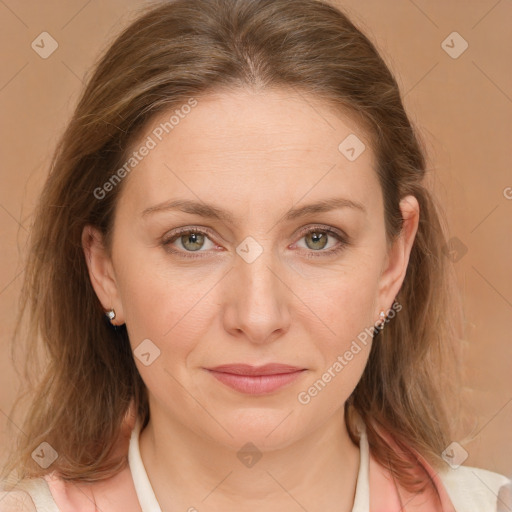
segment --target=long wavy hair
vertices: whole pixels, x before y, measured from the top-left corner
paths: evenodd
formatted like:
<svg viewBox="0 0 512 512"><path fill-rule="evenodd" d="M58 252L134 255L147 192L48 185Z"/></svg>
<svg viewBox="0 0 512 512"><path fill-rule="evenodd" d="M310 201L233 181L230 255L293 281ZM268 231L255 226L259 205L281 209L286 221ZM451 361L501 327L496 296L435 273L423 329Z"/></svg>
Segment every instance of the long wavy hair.
<svg viewBox="0 0 512 512"><path fill-rule="evenodd" d="M92 69L73 115L56 148L33 222L13 348L24 347L26 391L19 396L12 411L28 396L29 403L11 453L3 469L3 476L15 472L18 478L37 477L55 470L64 480L92 482L108 478L124 468L127 454L116 451L129 409L146 425L149 415L147 391L135 365L125 326L112 328L91 284L81 242L83 226L90 224L101 229L110 248L114 210L123 184L111 188L100 201L95 194L129 158L129 151L150 121L204 94L223 90L284 88L315 95L342 115L350 115L369 136L384 200L386 237L390 244L400 233L403 221L399 207L400 198L412 193L420 204L420 220L405 279L396 299L403 308L382 332L377 332L364 373L345 406L345 420L352 440L359 441L353 415L359 413L366 425L371 454L407 489L418 493L426 487L426 473L418 473L417 453L437 469L445 464L440 455L451 440L454 416L453 401L461 383L454 364L458 360L462 312L449 259L445 255L445 217L427 184L426 149L405 111L397 82L373 44L336 5L320 0L173 0L144 7L107 47ZM45 440L60 456L46 469L34 462L31 453Z"/></svg>

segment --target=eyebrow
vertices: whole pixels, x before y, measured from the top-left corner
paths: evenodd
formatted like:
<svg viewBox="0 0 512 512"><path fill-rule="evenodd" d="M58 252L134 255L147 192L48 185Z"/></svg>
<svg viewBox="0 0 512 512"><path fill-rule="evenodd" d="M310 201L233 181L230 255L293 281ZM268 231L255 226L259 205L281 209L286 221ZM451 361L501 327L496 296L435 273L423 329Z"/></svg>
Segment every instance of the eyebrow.
<svg viewBox="0 0 512 512"><path fill-rule="evenodd" d="M206 203L189 200L174 200L164 202L148 208L142 212L142 218L157 212L162 212L176 210L186 213L193 214L207 218L217 219L224 222L235 224L233 215L228 211ZM284 216L284 221L290 221L315 213L321 213L343 208L351 208L366 213L366 209L361 203L344 198L329 198L317 202L290 209Z"/></svg>

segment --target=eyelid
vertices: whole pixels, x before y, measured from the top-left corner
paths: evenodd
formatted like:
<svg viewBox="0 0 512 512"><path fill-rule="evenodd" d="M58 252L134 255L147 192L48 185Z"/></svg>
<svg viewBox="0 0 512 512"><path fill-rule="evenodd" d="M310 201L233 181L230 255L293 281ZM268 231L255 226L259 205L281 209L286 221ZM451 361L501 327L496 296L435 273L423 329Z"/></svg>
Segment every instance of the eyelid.
<svg viewBox="0 0 512 512"><path fill-rule="evenodd" d="M303 236L308 233L313 231L316 229L319 231L324 231L330 234L339 236L339 237L344 239L348 243L350 240L347 234L342 230L329 225L313 224L314 225L309 225L299 230L296 236Z"/></svg>

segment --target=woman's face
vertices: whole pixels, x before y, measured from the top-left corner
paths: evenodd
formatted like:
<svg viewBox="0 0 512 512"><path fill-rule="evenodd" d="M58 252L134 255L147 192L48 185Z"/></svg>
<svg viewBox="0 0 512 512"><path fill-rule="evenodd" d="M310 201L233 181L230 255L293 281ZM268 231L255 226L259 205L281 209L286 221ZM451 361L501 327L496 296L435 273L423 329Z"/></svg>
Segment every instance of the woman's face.
<svg viewBox="0 0 512 512"><path fill-rule="evenodd" d="M152 418L157 414L201 435L237 449L250 440L261 449L284 447L309 434L339 412L361 377L371 346L370 328L379 320L379 311L388 311L402 283L417 224L417 201L410 196L400 204L407 220L404 233L388 253L386 245L383 200L369 143L360 128L347 118L342 119L313 97L281 90L258 92L241 91L197 98L196 106L166 113L155 120L132 150L138 152L137 163L127 174L116 210L111 260L96 241L89 246L83 232L92 283L105 309L115 307L117 325L125 322L139 372L148 388ZM239 363L256 366L275 362L300 368L287 383L276 388L235 389L207 369L222 365ZM233 377L230 381L251 387L255 377ZM181 201L184 207L166 208L166 204ZM199 235L179 234L178 230L196 230Z"/></svg>

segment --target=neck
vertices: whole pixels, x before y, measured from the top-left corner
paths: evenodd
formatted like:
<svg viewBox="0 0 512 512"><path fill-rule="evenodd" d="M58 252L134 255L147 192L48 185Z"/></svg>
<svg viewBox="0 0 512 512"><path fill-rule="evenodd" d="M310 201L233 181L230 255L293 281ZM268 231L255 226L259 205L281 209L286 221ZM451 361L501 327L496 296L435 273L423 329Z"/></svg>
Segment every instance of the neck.
<svg viewBox="0 0 512 512"><path fill-rule="evenodd" d="M189 510L228 511L239 511L243 503L243 510L249 512L263 512L279 510L351 512L353 505L359 465L359 447L353 444L348 434L341 410L330 418L327 422L304 438L283 448L263 451L259 460L252 465L250 459L244 465L237 456L237 451L194 432L167 416L152 413L149 423L140 434L139 443L140 453L150 481L162 511L169 512Z"/></svg>

